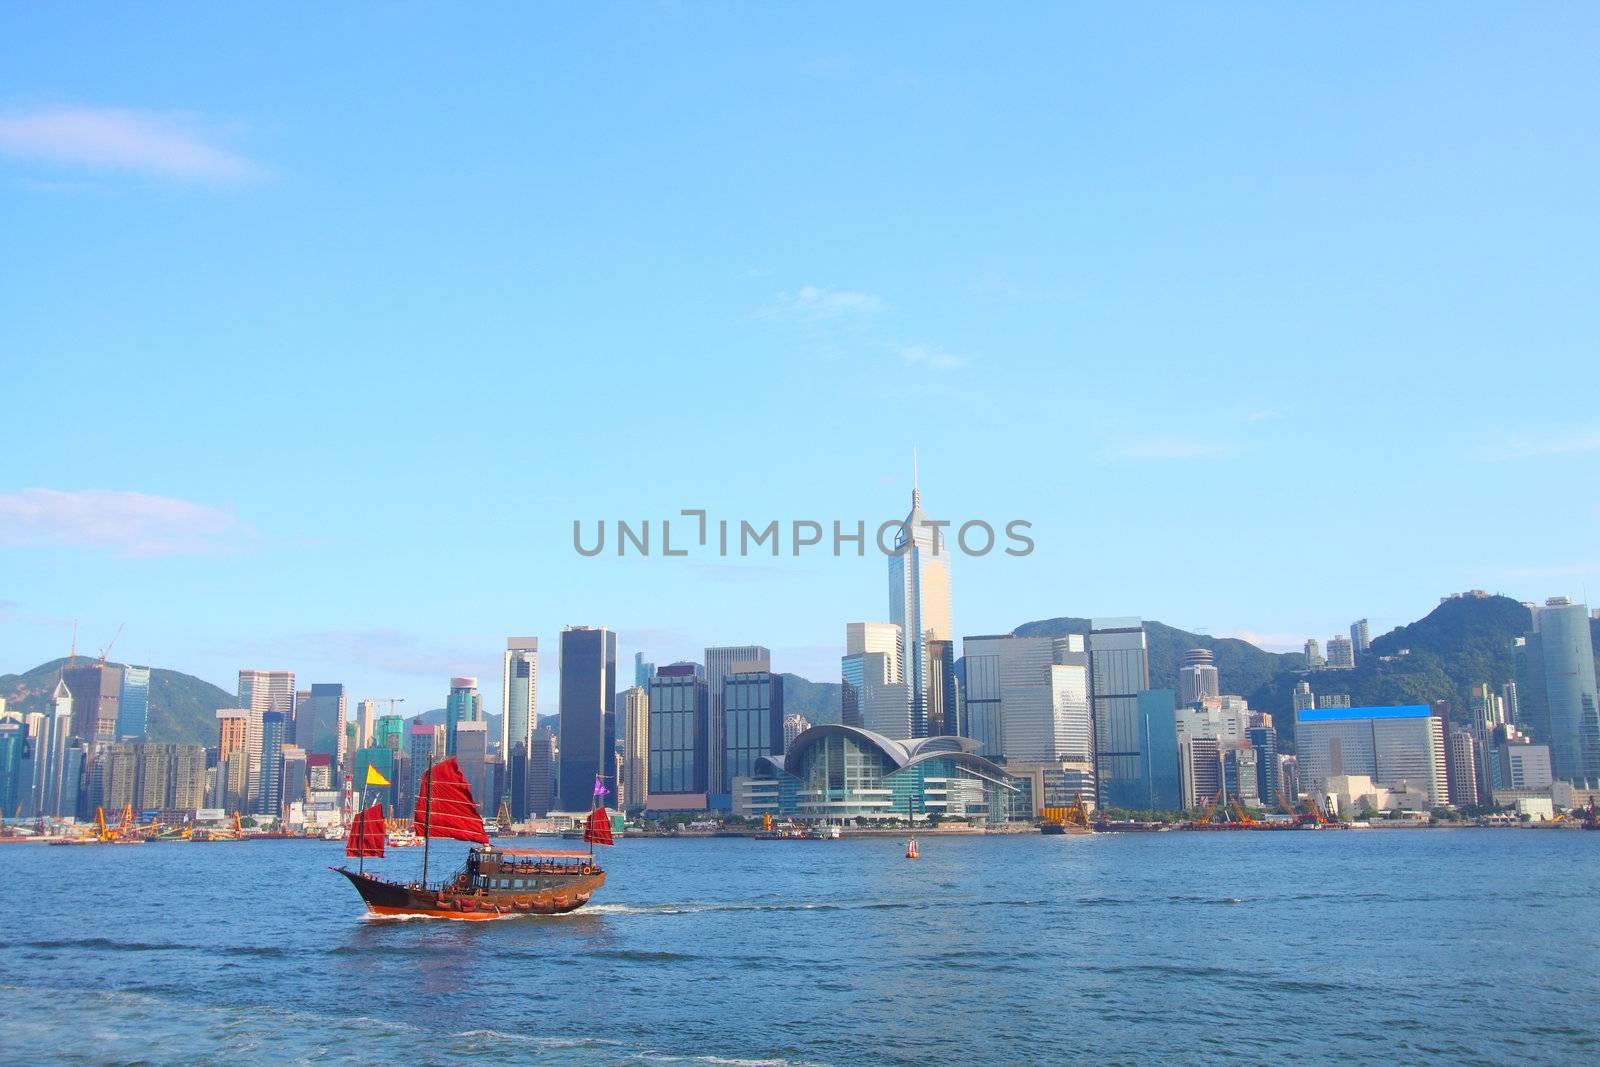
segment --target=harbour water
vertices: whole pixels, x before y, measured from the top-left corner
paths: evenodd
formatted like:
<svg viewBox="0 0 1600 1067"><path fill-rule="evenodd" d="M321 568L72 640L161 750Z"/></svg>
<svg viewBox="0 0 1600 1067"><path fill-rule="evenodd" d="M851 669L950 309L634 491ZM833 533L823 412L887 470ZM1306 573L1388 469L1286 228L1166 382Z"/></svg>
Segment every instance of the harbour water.
<svg viewBox="0 0 1600 1067"><path fill-rule="evenodd" d="M628 841L604 853L611 880L595 905L569 916L475 923L367 921L350 886L326 867L343 861L338 844L290 841L99 848L0 847L7 906L0 956L0 1060L17 1063L204 1062L650 1064L654 1063L999 1064L1030 1063L1592 1063L1600 1061L1599 833L1463 830L1240 834L1133 834L1086 837L922 837L922 859L905 861L900 839L768 843L742 839ZM409 878L421 852L407 849L373 865ZM462 850L445 846L434 862L452 866Z"/></svg>

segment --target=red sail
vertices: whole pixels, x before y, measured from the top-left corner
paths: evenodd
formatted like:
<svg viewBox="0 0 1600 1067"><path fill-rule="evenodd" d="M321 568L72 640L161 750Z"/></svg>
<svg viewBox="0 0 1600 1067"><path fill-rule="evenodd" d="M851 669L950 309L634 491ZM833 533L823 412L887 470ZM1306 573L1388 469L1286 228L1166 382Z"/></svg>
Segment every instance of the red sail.
<svg viewBox="0 0 1600 1067"><path fill-rule="evenodd" d="M610 819L605 808L601 807L592 811L587 821L583 839L592 844L614 845Z"/></svg>
<svg viewBox="0 0 1600 1067"><path fill-rule="evenodd" d="M381 804L374 805L358 813L352 822L347 838L346 855L350 857L381 857L385 855L386 831Z"/></svg>
<svg viewBox="0 0 1600 1067"><path fill-rule="evenodd" d="M472 796L470 787L455 758L451 757L427 770L422 776L413 821L413 831L420 836L435 838L448 838L484 844L489 844L482 817Z"/></svg>

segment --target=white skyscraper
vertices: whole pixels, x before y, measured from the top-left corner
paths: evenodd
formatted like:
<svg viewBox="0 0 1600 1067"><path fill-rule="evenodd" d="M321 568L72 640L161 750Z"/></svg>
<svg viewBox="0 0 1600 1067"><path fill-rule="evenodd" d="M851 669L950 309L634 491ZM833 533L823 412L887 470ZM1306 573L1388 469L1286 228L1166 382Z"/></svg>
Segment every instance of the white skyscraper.
<svg viewBox="0 0 1600 1067"><path fill-rule="evenodd" d="M949 563L951 553L946 530L929 527L922 507L914 460L912 507L895 540L895 550L888 562L891 621L900 627L903 640L903 672L910 689L913 736L926 736L928 722L929 689L932 684L928 641L952 639Z"/></svg>
<svg viewBox="0 0 1600 1067"><path fill-rule="evenodd" d="M899 626L893 623L867 622L846 624L846 654L841 658L842 716L846 725L857 725L896 740L912 737L911 689L904 675L903 645Z"/></svg>
<svg viewBox="0 0 1600 1067"><path fill-rule="evenodd" d="M502 687L501 758L509 760L516 744L522 743L526 750L531 750L532 734L537 724L538 642L536 636L507 637L506 649L503 655Z"/></svg>
<svg viewBox="0 0 1600 1067"><path fill-rule="evenodd" d="M238 672L238 703L248 714L246 745L248 760L246 784L249 800L253 802L259 791L260 771L263 749L262 716L268 712L279 712L292 721L295 711L295 674L291 671L272 671L245 669Z"/></svg>
<svg viewBox="0 0 1600 1067"><path fill-rule="evenodd" d="M1220 681L1213 654L1210 649L1199 648L1189 650L1184 654L1183 663L1179 671L1179 705L1187 706L1207 698L1217 699L1220 695Z"/></svg>

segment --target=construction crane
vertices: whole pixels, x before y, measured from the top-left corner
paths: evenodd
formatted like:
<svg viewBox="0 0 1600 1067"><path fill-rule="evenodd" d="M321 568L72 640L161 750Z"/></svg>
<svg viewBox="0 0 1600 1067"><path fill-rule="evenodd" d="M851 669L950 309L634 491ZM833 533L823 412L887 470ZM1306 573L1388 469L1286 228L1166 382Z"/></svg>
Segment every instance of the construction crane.
<svg viewBox="0 0 1600 1067"><path fill-rule="evenodd" d="M396 714L395 706L397 703L404 702L406 698L374 698L380 701L387 701L390 705L390 716Z"/></svg>
<svg viewBox="0 0 1600 1067"><path fill-rule="evenodd" d="M107 660L107 655L118 639L126 623L120 623L112 638L104 648L100 652L98 660L98 666L105 667Z"/></svg>
<svg viewBox="0 0 1600 1067"><path fill-rule="evenodd" d="M1249 826L1254 826L1257 822L1243 807L1236 799L1232 799L1229 803L1237 822L1242 825Z"/></svg>

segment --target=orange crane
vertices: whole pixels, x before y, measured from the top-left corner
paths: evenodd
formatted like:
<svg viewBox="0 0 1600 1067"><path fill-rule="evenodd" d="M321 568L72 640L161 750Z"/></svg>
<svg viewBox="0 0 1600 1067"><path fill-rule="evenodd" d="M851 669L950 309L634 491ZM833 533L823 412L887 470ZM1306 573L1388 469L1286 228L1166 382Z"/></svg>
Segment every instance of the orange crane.
<svg viewBox="0 0 1600 1067"><path fill-rule="evenodd" d="M104 648L100 652L98 660L98 666L105 667L107 660L107 655L118 639L126 623L120 623L112 638Z"/></svg>
<svg viewBox="0 0 1600 1067"><path fill-rule="evenodd" d="M1229 803L1236 820L1239 824L1246 826L1253 826L1257 825L1257 820L1250 815L1236 799L1232 799Z"/></svg>

